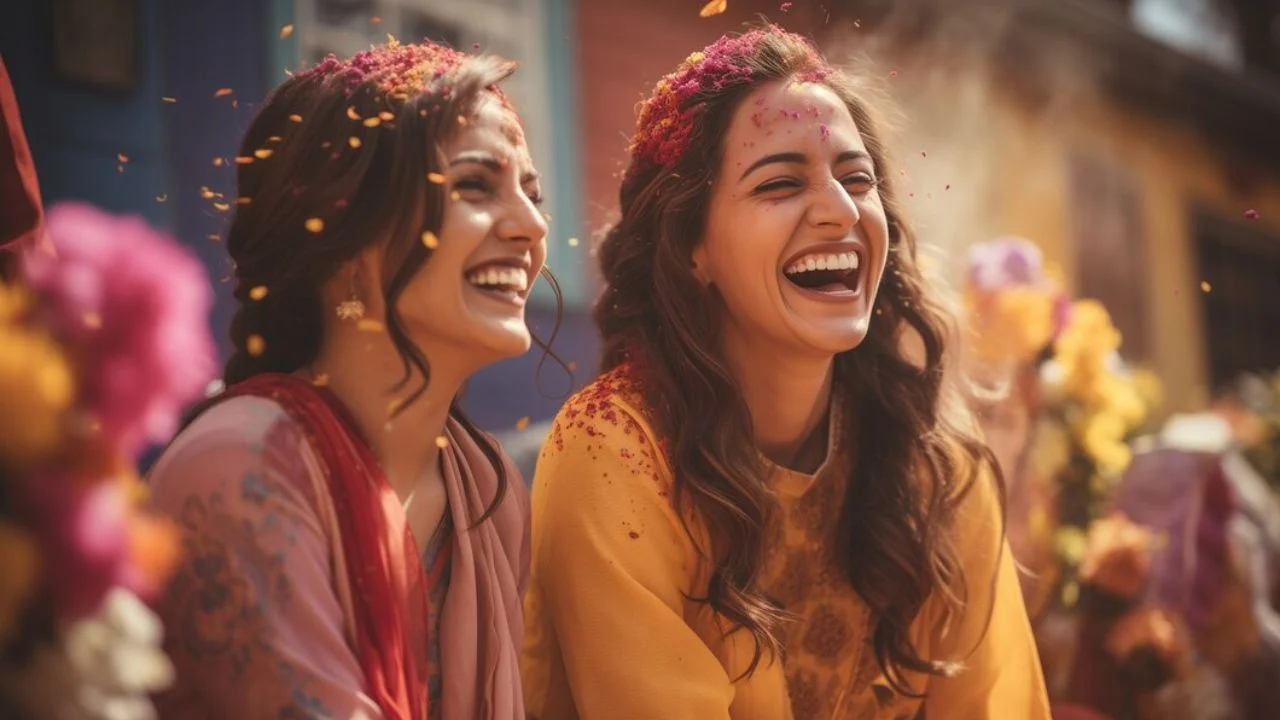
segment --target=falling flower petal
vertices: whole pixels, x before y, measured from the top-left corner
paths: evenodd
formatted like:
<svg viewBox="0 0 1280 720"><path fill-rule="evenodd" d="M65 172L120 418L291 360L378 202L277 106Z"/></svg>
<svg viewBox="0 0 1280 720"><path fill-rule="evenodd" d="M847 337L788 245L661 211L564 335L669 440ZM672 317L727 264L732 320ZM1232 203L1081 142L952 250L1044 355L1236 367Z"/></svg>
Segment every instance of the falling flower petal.
<svg viewBox="0 0 1280 720"><path fill-rule="evenodd" d="M127 155L123 153L118 153L117 158L120 163L128 163L129 159Z"/></svg>
<svg viewBox="0 0 1280 720"><path fill-rule="evenodd" d="M425 247L432 250L438 249L439 241L436 235L430 231L425 231L422 235L422 241Z"/></svg>
<svg viewBox="0 0 1280 720"><path fill-rule="evenodd" d="M161 97L161 100L166 103L175 103L177 102L176 98L172 97Z"/></svg>
<svg viewBox="0 0 1280 720"><path fill-rule="evenodd" d="M346 114L351 120L358 121L362 119L361 117L353 106L348 106L346 110Z"/></svg>
<svg viewBox="0 0 1280 720"><path fill-rule="evenodd" d="M725 12L727 8L727 0L711 0L700 11L699 16L703 18L711 17Z"/></svg>
<svg viewBox="0 0 1280 720"><path fill-rule="evenodd" d="M251 289L249 295L252 300L259 301L266 297L269 291L267 286L258 286Z"/></svg>
<svg viewBox="0 0 1280 720"><path fill-rule="evenodd" d="M579 242L578 238L574 237L570 237L567 242L570 247L574 247L578 246Z"/></svg>
<svg viewBox="0 0 1280 720"><path fill-rule="evenodd" d="M301 115L297 114L289 114L289 120L296 123L300 123L303 119Z"/></svg>
<svg viewBox="0 0 1280 720"><path fill-rule="evenodd" d="M444 436L438 436L435 440L436 446L441 449L447 448L449 444L448 438Z"/></svg>
<svg viewBox="0 0 1280 720"><path fill-rule="evenodd" d="M282 27L280 33L280 38L283 39L290 37L293 33L294 27L291 23Z"/></svg>
<svg viewBox="0 0 1280 720"><path fill-rule="evenodd" d="M254 163L254 158L251 156L237 156L235 159L236 164L241 165L246 165Z"/></svg>
<svg viewBox="0 0 1280 720"><path fill-rule="evenodd" d="M527 415L518 419L515 426L517 430L521 431L525 430L529 427L530 423L530 419Z"/></svg>
<svg viewBox="0 0 1280 720"><path fill-rule="evenodd" d="M307 218L305 224L305 228L312 233L318 233L323 231L324 227L324 221L318 217Z"/></svg>
<svg viewBox="0 0 1280 720"><path fill-rule="evenodd" d="M233 90L230 88L221 88L214 92L214 97L217 98L224 97L232 94Z"/></svg>
<svg viewBox="0 0 1280 720"><path fill-rule="evenodd" d="M1201 281L1200 286L1201 291L1207 293L1211 291L1211 284L1207 281Z"/></svg>
<svg viewBox="0 0 1280 720"><path fill-rule="evenodd" d="M355 136L351 136L348 140L348 144L353 148L359 148L362 144L360 139Z"/></svg>
<svg viewBox="0 0 1280 720"><path fill-rule="evenodd" d="M375 127L381 124L383 120L379 117L375 116L374 117L370 117L363 120L363 125L366 127Z"/></svg>
<svg viewBox="0 0 1280 720"><path fill-rule="evenodd" d="M254 156L260 159L264 159L268 158L273 154L273 150L266 148L260 148L254 151Z"/></svg>
<svg viewBox="0 0 1280 720"><path fill-rule="evenodd" d="M357 323L357 327L360 331L376 333L384 332L384 327L382 323L372 318L362 318Z"/></svg>
<svg viewBox="0 0 1280 720"><path fill-rule="evenodd" d="M430 182L436 184L443 184L446 179L444 175L439 173L431 172L433 173L428 173L427 177Z"/></svg>
<svg viewBox="0 0 1280 720"><path fill-rule="evenodd" d="M262 355L265 350L266 343L263 337L256 334L248 336L246 343L246 349L251 357L258 357Z"/></svg>

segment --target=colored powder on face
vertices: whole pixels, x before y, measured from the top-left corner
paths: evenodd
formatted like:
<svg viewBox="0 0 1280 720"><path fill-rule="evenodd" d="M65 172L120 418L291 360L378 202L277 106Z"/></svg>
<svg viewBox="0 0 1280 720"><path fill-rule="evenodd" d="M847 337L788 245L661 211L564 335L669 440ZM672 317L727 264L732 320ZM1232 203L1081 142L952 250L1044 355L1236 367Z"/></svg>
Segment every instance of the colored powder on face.
<svg viewBox="0 0 1280 720"><path fill-rule="evenodd" d="M786 35L803 42L808 52L798 77L804 82L818 82L834 72L806 41L773 25L735 36L726 35L700 52L693 53L680 64L675 71L660 80L652 94L641 106L636 130L629 149L634 161L632 167L655 164L668 169L675 165L688 149L694 124L705 108L704 98L752 82L752 72L747 63L765 38ZM751 118L759 125L758 113Z"/></svg>

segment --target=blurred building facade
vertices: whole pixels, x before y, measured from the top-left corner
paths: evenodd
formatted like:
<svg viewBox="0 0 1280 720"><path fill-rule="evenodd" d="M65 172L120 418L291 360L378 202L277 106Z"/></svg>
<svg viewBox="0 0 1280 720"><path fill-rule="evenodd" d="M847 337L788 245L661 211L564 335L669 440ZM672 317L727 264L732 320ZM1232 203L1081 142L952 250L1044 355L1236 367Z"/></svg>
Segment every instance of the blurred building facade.
<svg viewBox="0 0 1280 720"><path fill-rule="evenodd" d="M218 239L228 219L205 192L234 189L230 158L257 102L292 69L332 52L345 55L387 37L432 37L465 49L475 46L517 59L522 65L507 87L523 115L553 216L549 258L565 294L555 352L575 370L570 377L538 352L485 370L468 388L467 403L483 426L499 430L552 416L569 389L591 379L598 358L588 308L596 287L590 240L612 214L636 105L660 77L693 50L761 15L815 38L828 54L881 84L901 108L893 120L910 208L924 241L940 249L938 262L956 269L967 244L1007 233L1032 238L1062 269L1075 294L1105 301L1125 335L1125 355L1150 365L1165 382L1170 412L1203 406L1213 386L1242 370L1280 367L1280 211L1280 51L1276 40L1279 0L730 0L724 14L701 20L701 0L224 0L212 4L146 0L8 0L0 10L0 49L15 83L47 201L82 198L118 212L138 212L175 233L205 260L220 297L213 323L221 338L231 313L226 257ZM556 325L557 308L545 291L530 309L534 328L545 340Z"/></svg>

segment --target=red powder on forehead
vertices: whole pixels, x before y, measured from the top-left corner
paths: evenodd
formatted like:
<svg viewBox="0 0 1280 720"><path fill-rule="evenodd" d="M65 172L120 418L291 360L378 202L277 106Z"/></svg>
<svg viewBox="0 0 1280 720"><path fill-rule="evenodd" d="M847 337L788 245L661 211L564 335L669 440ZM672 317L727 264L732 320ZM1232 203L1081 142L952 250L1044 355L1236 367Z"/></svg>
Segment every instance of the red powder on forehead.
<svg viewBox="0 0 1280 720"><path fill-rule="evenodd" d="M675 71L659 81L652 94L641 106L636 130L629 149L633 159L633 168L655 164L668 169L675 165L688 149L693 125L705 108L704 99L733 87L749 84L753 79L745 61L754 54L764 38L785 35L803 41L808 51L805 66L799 77L806 82L824 79L833 71L806 41L773 25L735 36L726 35L700 52L693 53L680 64Z"/></svg>

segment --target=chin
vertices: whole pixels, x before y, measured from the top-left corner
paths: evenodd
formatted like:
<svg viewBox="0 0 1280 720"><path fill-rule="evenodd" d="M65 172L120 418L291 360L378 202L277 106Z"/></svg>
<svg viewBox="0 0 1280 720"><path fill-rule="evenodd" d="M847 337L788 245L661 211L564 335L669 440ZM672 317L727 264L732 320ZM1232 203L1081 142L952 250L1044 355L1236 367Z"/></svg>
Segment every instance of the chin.
<svg viewBox="0 0 1280 720"><path fill-rule="evenodd" d="M500 327L496 328L486 328L472 337L475 343L484 347L490 356L496 361L520 356L528 352L532 345L532 338L527 328L521 323L519 328Z"/></svg>
<svg viewBox="0 0 1280 720"><path fill-rule="evenodd" d="M855 349L864 342L868 334L869 322L865 317L856 320L850 319L835 325L829 321L825 322L805 323L805 327L796 329L795 335L803 344L808 346L811 350L832 356Z"/></svg>

